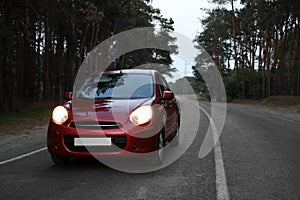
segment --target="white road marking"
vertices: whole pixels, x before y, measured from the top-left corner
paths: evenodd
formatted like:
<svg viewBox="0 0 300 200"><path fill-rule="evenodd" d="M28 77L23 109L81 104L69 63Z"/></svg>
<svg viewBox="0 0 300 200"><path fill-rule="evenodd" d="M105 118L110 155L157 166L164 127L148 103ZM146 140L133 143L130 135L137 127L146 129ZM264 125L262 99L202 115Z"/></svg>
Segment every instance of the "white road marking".
<svg viewBox="0 0 300 200"><path fill-rule="evenodd" d="M0 166L5 164L8 163L24 158L32 155L43 151L47 149L47 147L45 147L40 149L24 154L21 155L7 160L1 161L0 162Z"/></svg>
<svg viewBox="0 0 300 200"><path fill-rule="evenodd" d="M215 145L214 149L215 159L215 164L216 182L217 200L229 200L229 193L227 185L226 175L224 165L221 147L220 142L218 135L219 135L216 128L215 124L210 115L203 108L198 105L194 105L197 107L201 110L202 110L209 120L210 122L210 127L212 131L214 143Z"/></svg>
<svg viewBox="0 0 300 200"><path fill-rule="evenodd" d="M229 200L229 192L228 192L226 176L224 165L221 148L220 143L220 141L218 141L215 146L214 150L215 156L215 162L216 180L217 198L217 200Z"/></svg>

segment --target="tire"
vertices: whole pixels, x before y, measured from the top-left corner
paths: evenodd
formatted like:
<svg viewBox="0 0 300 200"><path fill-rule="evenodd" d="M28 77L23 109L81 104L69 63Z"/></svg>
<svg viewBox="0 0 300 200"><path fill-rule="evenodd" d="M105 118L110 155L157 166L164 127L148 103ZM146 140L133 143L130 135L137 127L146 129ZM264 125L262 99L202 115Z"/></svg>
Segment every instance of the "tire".
<svg viewBox="0 0 300 200"><path fill-rule="evenodd" d="M155 165L161 165L163 161L164 157L164 148L165 144L164 133L164 129L163 129L158 133L157 138L158 136L157 149L154 153L153 151L154 155L152 157L151 162Z"/></svg>
<svg viewBox="0 0 300 200"><path fill-rule="evenodd" d="M179 131L180 125L178 121L176 129L176 134L172 140L171 142L171 146L175 147L179 146L180 136L180 132Z"/></svg>
<svg viewBox="0 0 300 200"><path fill-rule="evenodd" d="M69 163L70 159L69 157L65 157L59 156L55 154L51 154L51 158L54 163L54 164L59 165L63 165Z"/></svg>

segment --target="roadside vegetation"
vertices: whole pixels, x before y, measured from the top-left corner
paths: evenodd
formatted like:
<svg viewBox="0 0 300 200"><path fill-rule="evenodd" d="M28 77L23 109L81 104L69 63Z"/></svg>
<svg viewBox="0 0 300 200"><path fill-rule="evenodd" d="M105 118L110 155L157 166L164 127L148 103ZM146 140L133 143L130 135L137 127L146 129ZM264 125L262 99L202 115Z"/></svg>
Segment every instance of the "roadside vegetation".
<svg viewBox="0 0 300 200"><path fill-rule="evenodd" d="M46 101L59 102L64 93L72 89L76 73L84 59L93 48L103 41L115 34L138 27L162 27L157 36L167 39L169 45L173 51L169 52L156 49L147 49L131 52L122 56L110 65L109 69L131 68L142 64L153 63L161 63L160 73L167 74L173 71L171 54L177 52L177 47L172 44L176 39L171 37L169 32L174 30L174 21L170 18L164 18L159 9L153 7L150 0L77 0L57 0L49 1L27 0L25 1L1 1L0 7L0 124L21 120L40 118L47 115L48 110L38 106ZM203 30L194 39L196 44L203 47L214 61L222 76L229 102L249 103L270 106L299 106L300 85L300 5L298 1L270 0L209 0L217 5L213 9L207 10L207 16L201 20ZM199 69L209 74L208 61L200 54L196 59L193 77L187 77L178 80L170 86L176 89L175 93L186 95L194 91L202 100L209 100L210 98L206 85L199 73ZM236 6L239 1L241 6Z"/></svg>
<svg viewBox="0 0 300 200"><path fill-rule="evenodd" d="M64 92L71 91L78 70L81 64L91 50L100 43L110 37L124 31L141 27L161 27L158 32L153 32L158 39L162 38L171 46L174 39L169 35L169 31L173 30L173 19L164 18L158 9L152 7L150 0L75 0L47 0L43 1L37 0L26 0L24 1L0 1L0 8L0 113L9 113L21 109L24 104L30 104L34 102L57 101L63 96ZM134 51L121 56L110 64L109 69L120 69L130 68L148 63L156 63L161 64L159 71L165 74L172 72L170 52L157 49L143 49ZM118 48L117 42L111 40L113 48ZM109 57L114 51L101 52ZM172 50L176 51L174 44Z"/></svg>
<svg viewBox="0 0 300 200"><path fill-rule="evenodd" d="M247 105L252 105L269 108L272 109L283 111L285 112L300 113L300 97L296 96L272 96L267 98L256 100L251 100L247 99L243 100L233 100L232 103L242 104Z"/></svg>
<svg viewBox="0 0 300 200"><path fill-rule="evenodd" d="M195 39L198 45L204 48L213 59L221 74L226 88L227 98L230 101L237 99L270 99L267 101L283 102L280 100L288 100L287 105L291 100L288 98L282 98L279 96L300 96L300 5L299 1L285 0L276 0L272 1L266 0L209 0L219 6L207 10L207 17L201 20L202 24L204 30L197 35ZM194 67L194 73L196 78L199 82L199 89L206 85L197 71L201 70L209 73L211 69L207 64L207 60L206 52L202 52L196 59L197 63ZM275 101L272 96L276 96ZM239 1L241 5L237 6Z"/></svg>
<svg viewBox="0 0 300 200"><path fill-rule="evenodd" d="M256 104L268 106L279 106L283 107L294 106L299 105L300 107L300 97L294 96L272 96L267 98L259 100L233 100L232 103L250 104Z"/></svg>
<svg viewBox="0 0 300 200"><path fill-rule="evenodd" d="M33 103L24 105L24 106L19 108L19 109L12 112L4 113L0 114L0 135L31 134L32 130L37 129L46 128L51 116L52 109L55 105L51 102L41 102L37 103L35 102Z"/></svg>
<svg viewBox="0 0 300 200"><path fill-rule="evenodd" d="M45 121L49 120L50 118L53 105L52 103L48 102L47 103L43 102L44 103L38 103L28 104L22 108L19 108L19 109L12 112L6 113L0 115L0 126L4 125L8 125L17 124L28 121L36 122L37 126L38 125L40 120Z"/></svg>

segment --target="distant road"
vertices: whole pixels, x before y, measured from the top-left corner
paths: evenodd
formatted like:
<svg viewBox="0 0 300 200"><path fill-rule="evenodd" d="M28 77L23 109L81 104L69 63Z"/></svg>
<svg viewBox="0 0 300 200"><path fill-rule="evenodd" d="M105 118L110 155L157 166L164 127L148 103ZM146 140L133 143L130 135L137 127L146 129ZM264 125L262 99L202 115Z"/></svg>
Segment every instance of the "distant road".
<svg viewBox="0 0 300 200"><path fill-rule="evenodd" d="M47 151L43 149L45 145L46 127L37 128L30 134L23 134L15 136L0 136L0 199L118 199L158 199L217 199L220 188L217 187L216 181L220 175L215 171L221 167L214 164L217 162L216 151L212 150L204 159L198 159L198 153L209 124L207 117L194 103L181 101L181 106L183 113L182 129L185 134L181 139L181 144L178 148L183 148L183 141L191 139L188 132L191 121L196 119L191 118L193 112L200 112L201 116L197 135L188 151L179 159L169 166L159 171L143 174L132 174L120 172L105 166L94 160L75 160L65 166L54 166L50 159ZM300 199L300 115L284 114L254 107L229 104L225 126L220 139L220 149L222 157L225 180L222 184L226 184L228 199ZM199 106L210 114L209 103L199 101Z"/></svg>

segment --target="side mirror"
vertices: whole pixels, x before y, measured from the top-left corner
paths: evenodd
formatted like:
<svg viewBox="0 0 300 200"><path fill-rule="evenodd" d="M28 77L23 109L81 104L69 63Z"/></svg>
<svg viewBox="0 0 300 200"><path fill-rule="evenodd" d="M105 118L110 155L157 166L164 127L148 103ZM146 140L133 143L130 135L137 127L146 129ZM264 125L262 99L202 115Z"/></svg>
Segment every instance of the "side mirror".
<svg viewBox="0 0 300 200"><path fill-rule="evenodd" d="M170 100L174 99L174 93L170 91L164 91L163 94L162 98L166 100Z"/></svg>
<svg viewBox="0 0 300 200"><path fill-rule="evenodd" d="M72 92L65 92L64 96L65 100L69 101L70 100L72 99Z"/></svg>

